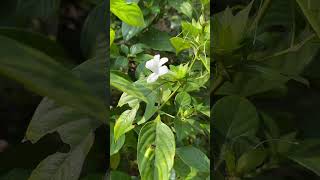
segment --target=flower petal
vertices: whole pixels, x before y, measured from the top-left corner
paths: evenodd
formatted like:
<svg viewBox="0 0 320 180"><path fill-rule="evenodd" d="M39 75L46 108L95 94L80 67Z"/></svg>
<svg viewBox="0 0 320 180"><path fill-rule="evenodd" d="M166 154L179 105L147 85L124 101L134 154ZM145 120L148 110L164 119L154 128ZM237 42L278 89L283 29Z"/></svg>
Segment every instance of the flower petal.
<svg viewBox="0 0 320 180"><path fill-rule="evenodd" d="M159 69L158 75L160 76L165 74L169 72L169 71L167 66L163 66L159 68Z"/></svg>
<svg viewBox="0 0 320 180"><path fill-rule="evenodd" d="M160 54L156 54L158 55L155 55L153 59L159 61L160 59Z"/></svg>
<svg viewBox="0 0 320 180"><path fill-rule="evenodd" d="M161 58L159 62L159 66L161 66L167 62L168 62L168 58L164 57L162 58Z"/></svg>
<svg viewBox="0 0 320 180"><path fill-rule="evenodd" d="M159 69L158 65L158 61L154 60L156 59L152 59L148 61L147 60L145 67L152 71L153 72L158 72L158 67Z"/></svg>
<svg viewBox="0 0 320 180"><path fill-rule="evenodd" d="M156 81L158 79L159 75L155 73L153 73L149 75L147 79L147 83L151 83Z"/></svg>

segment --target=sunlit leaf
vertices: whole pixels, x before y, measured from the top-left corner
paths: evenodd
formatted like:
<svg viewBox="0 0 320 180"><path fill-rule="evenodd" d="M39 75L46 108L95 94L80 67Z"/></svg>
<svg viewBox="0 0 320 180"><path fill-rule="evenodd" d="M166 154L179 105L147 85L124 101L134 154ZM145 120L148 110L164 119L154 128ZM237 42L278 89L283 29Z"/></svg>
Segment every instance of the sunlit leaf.
<svg viewBox="0 0 320 180"><path fill-rule="evenodd" d="M169 179L171 168L172 170L174 160L175 152L175 142L174 135L171 130L166 124L162 123L159 116L155 120L146 124L141 130L139 134L138 145L137 151L138 165L142 180L167 179Z"/></svg>

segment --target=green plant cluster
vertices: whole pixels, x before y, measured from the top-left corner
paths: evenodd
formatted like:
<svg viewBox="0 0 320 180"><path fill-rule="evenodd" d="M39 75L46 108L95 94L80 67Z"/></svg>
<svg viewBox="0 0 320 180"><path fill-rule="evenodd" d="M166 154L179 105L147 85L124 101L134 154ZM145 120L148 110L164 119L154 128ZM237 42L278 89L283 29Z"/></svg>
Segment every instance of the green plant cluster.
<svg viewBox="0 0 320 180"><path fill-rule="evenodd" d="M319 95L319 66L320 8L310 6L311 1L305 0L284 0L278 1L265 0L261 1L242 1L225 8L220 12L215 12L211 18L212 22L213 40L211 50L213 54L211 64L214 71L214 76L211 88L211 94L214 99L214 104L211 110L213 120L212 147L214 163L213 172L215 180L254 179L258 180L265 179L318 179L320 174L320 145L318 101Z"/></svg>
<svg viewBox="0 0 320 180"><path fill-rule="evenodd" d="M111 118L110 126L111 130L110 142L111 168L110 178L115 180L136 178L144 180L189 179L210 179L209 143L210 139L210 105L208 97L208 93L210 74L210 37L209 0L174 1L146 0L127 2L123 0L111 0L111 12L110 49L111 65L110 82L112 87ZM163 74L151 82L148 80L159 71L148 67L160 57L162 67L158 67Z"/></svg>

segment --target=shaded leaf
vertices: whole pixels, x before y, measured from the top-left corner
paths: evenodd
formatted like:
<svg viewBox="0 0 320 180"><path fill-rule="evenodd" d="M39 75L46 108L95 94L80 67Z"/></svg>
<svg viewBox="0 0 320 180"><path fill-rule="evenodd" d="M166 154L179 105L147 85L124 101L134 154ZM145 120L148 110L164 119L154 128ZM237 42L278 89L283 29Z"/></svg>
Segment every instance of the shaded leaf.
<svg viewBox="0 0 320 180"><path fill-rule="evenodd" d="M88 85L74 75L69 71L48 56L34 49L25 46L13 40L0 36L0 43L3 48L0 49L0 73L12 78L22 83L29 89L44 96L47 96L59 103L70 106L96 118L104 122L106 121L106 107L103 101L93 94Z"/></svg>
<svg viewBox="0 0 320 180"><path fill-rule="evenodd" d="M185 163L189 166L196 169L201 172L209 172L210 170L210 161L208 157L200 150L192 146L187 146L183 147L177 148L177 154L182 160Z"/></svg>
<svg viewBox="0 0 320 180"><path fill-rule="evenodd" d="M227 139L231 139L236 138L240 136L250 136L254 135L257 130L259 122L258 115L255 106L248 101L247 99L235 96L227 96L217 101L213 108L213 116L215 119L215 123L214 128L222 135Z"/></svg>
<svg viewBox="0 0 320 180"><path fill-rule="evenodd" d="M32 173L28 180L49 180L47 179L56 180L75 180L79 179L80 174L84 160L90 149L94 141L94 137L92 133L91 133L84 137L81 143L74 147L67 153L62 153L58 152L54 154L49 156L40 163Z"/></svg>

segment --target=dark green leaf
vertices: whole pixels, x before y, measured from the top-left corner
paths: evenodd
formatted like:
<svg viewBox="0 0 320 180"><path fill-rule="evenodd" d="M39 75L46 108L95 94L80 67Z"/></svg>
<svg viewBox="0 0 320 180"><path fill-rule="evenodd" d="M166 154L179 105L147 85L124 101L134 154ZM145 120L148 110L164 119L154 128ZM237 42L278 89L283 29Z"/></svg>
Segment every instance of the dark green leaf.
<svg viewBox="0 0 320 180"><path fill-rule="evenodd" d="M82 141L78 145L73 147L68 153L62 153L58 152L54 154L49 156L40 163L32 173L29 180L49 180L47 179L56 180L79 180L80 174L84 160L92 145L94 140L94 135L91 133L84 137L83 137Z"/></svg>
<svg viewBox="0 0 320 180"><path fill-rule="evenodd" d="M263 163L263 162L265 159L267 154L265 150L261 149L255 149L253 150L248 152L244 154L238 159L237 163L237 167L236 171L241 174L243 173L247 173L253 170Z"/></svg>
<svg viewBox="0 0 320 180"><path fill-rule="evenodd" d="M17 12L19 16L35 17L47 19L52 17L58 15L58 11L60 6L60 0L18 0L17 3Z"/></svg>
<svg viewBox="0 0 320 180"><path fill-rule="evenodd" d="M86 83L85 83L74 75L69 71L48 56L38 51L28 47L8 38L0 36L0 43L2 48L0 50L0 72L5 75L10 77L24 84L27 88L40 94L40 95L47 96L59 103L71 106L72 107L99 119L100 120L106 122L106 109L105 102L94 95Z"/></svg>
<svg viewBox="0 0 320 180"><path fill-rule="evenodd" d="M240 136L253 136L257 130L259 122L258 116L254 105L250 103L247 99L235 96L227 96L217 101L213 108L213 116L215 119L215 129L222 135L227 139L232 139L236 138Z"/></svg>
<svg viewBox="0 0 320 180"><path fill-rule="evenodd" d="M177 154L182 160L185 163L191 167L197 169L197 171L204 172L209 172L210 170L210 161L206 155L200 150L192 146L185 146L187 147L183 147L177 148Z"/></svg>
<svg viewBox="0 0 320 180"><path fill-rule="evenodd" d="M153 28L149 28L151 29L144 33L143 34L140 38L141 38L141 43L143 43L155 50L164 51L175 52L174 48L171 46L170 39L171 37L165 32L160 31Z"/></svg>

